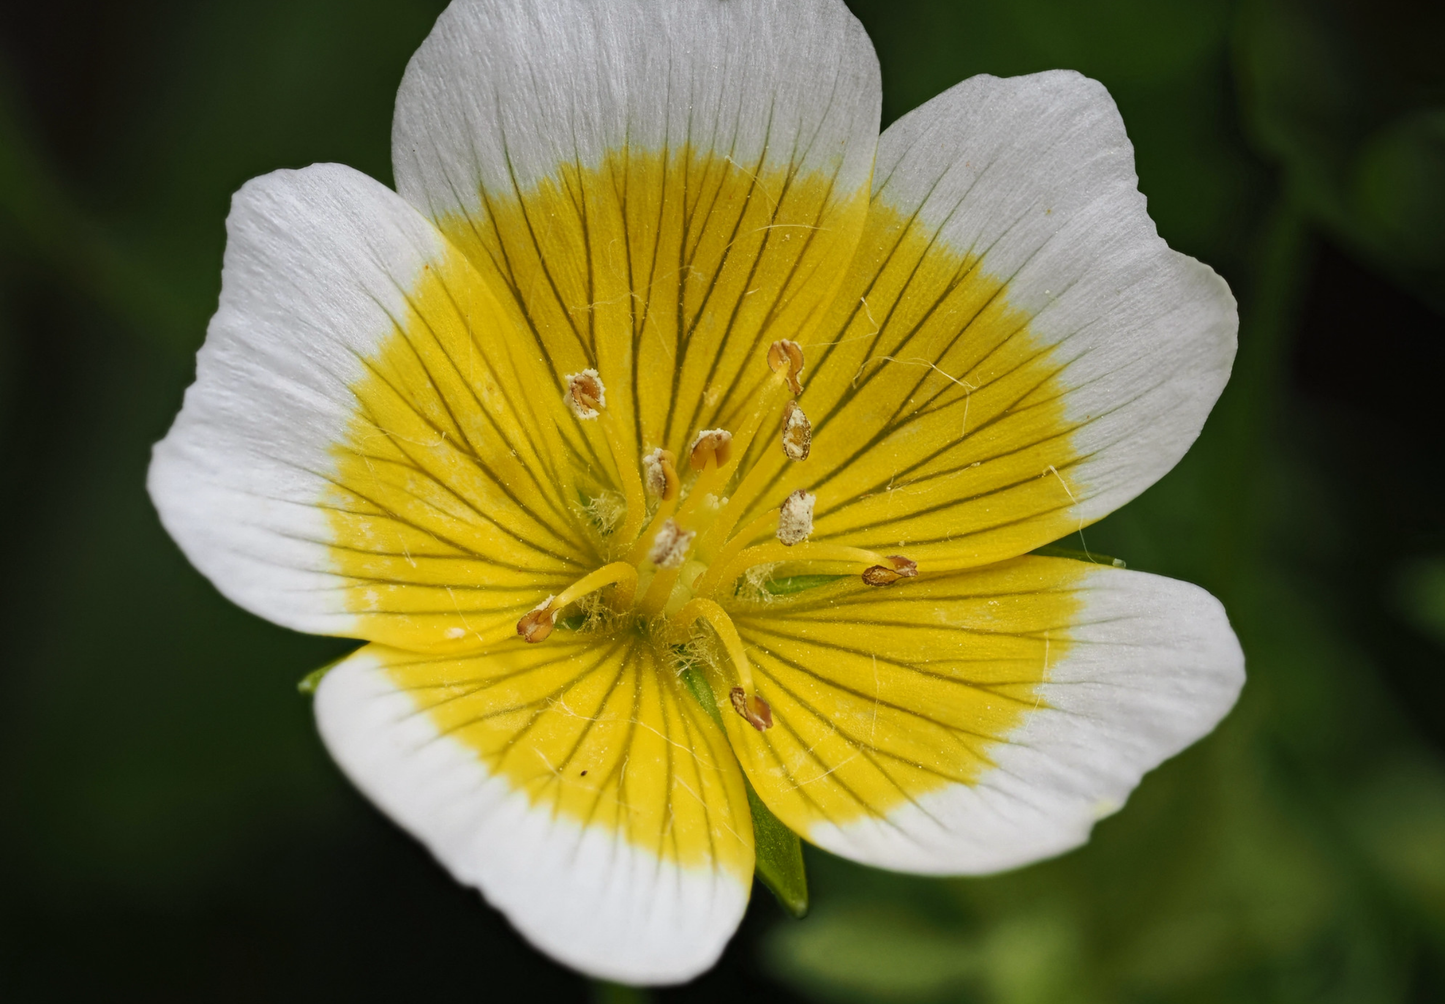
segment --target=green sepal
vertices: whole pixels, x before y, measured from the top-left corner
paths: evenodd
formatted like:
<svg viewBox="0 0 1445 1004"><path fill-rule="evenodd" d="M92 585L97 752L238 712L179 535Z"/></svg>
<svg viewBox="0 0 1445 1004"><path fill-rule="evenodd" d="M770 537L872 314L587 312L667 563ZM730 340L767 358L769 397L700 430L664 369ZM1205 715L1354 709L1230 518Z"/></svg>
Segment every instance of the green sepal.
<svg viewBox="0 0 1445 1004"><path fill-rule="evenodd" d="M685 685L709 716L720 729L724 728L720 712L714 695L710 686L701 672L695 666L688 666L681 671L681 678Z"/></svg>
<svg viewBox="0 0 1445 1004"><path fill-rule="evenodd" d="M809 910L809 894L800 838L770 811L745 776L744 780L753 820L756 858L755 875L773 894L784 910L797 920L805 917Z"/></svg>
<svg viewBox="0 0 1445 1004"><path fill-rule="evenodd" d="M755 842L755 875L773 894L784 910L793 917L800 919L808 914L809 896L800 838L770 811L744 774L744 781L753 823ZM723 729L721 713L711 687L697 668L689 666L680 673L684 684L718 726Z"/></svg>
<svg viewBox="0 0 1445 1004"><path fill-rule="evenodd" d="M1038 556L1064 558L1118 568L1127 568L1126 562L1122 559L1107 555L1081 550L1060 547L1053 545L1046 545L1035 549L1028 553Z"/></svg>
<svg viewBox="0 0 1445 1004"><path fill-rule="evenodd" d="M807 574L770 579L760 584L758 588L770 596L790 596L853 576L832 574ZM745 580L739 577L734 588L734 596L742 596L749 588Z"/></svg>
<svg viewBox="0 0 1445 1004"><path fill-rule="evenodd" d="M309 696L314 695L321 681L331 670L355 653L350 652L333 660L306 674L297 684L298 693Z"/></svg>
<svg viewBox="0 0 1445 1004"><path fill-rule="evenodd" d="M768 593L775 596L791 595L834 582L852 576L844 575L811 574L785 577L770 580L763 584L762 588Z"/></svg>

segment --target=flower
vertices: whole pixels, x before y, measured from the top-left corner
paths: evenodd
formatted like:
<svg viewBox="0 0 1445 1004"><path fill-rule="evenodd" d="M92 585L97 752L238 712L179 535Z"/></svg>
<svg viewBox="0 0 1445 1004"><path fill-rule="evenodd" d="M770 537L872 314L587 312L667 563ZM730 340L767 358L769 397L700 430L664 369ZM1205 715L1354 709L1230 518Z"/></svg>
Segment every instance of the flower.
<svg viewBox="0 0 1445 1004"><path fill-rule="evenodd" d="M1232 705L1243 680L1241 652L1217 601L1187 583L1028 552L1105 516L1171 469L1193 441L1230 373L1237 321L1229 289L1208 267L1168 249L1148 218L1122 124L1104 87L1070 72L966 80L878 133L880 82L870 42L839 0L482 0L452 4L406 69L392 132L397 192L338 164L277 172L246 184L233 201L220 301L177 423L156 448L148 485L166 527L196 566L236 603L283 626L368 641L320 681L315 708L324 742L353 782L546 952L586 972L635 983L686 980L715 961L749 901L755 841L745 776L772 814L812 842L857 861L920 873L977 873L1012 867L1077 846L1153 766L1208 732Z"/></svg>

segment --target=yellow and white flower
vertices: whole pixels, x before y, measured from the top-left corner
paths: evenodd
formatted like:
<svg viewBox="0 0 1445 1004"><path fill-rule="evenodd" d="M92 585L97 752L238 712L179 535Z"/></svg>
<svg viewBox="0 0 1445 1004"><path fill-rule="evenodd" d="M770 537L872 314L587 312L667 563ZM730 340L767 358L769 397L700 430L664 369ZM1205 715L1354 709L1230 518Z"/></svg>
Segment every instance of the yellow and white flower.
<svg viewBox="0 0 1445 1004"><path fill-rule="evenodd" d="M1230 372L1238 321L1227 285L1208 267L1168 249L1146 214L1124 128L1104 87L1071 72L967 80L878 133L881 85L870 41L839 0L459 0L446 11L405 72L393 121L396 192L342 165L276 172L246 184L232 204L220 302L178 421L156 449L148 484L166 527L199 569L236 603L283 626L369 641L320 682L315 709L326 745L356 784L543 950L586 972L637 983L685 980L716 960L749 901L755 842L744 777L774 814L804 838L855 861L919 873L979 873L1015 866L1077 846L1155 764L1207 733L1235 702L1243 658L1219 603L1191 584L1028 552L1107 515L1169 471L1193 442Z"/></svg>

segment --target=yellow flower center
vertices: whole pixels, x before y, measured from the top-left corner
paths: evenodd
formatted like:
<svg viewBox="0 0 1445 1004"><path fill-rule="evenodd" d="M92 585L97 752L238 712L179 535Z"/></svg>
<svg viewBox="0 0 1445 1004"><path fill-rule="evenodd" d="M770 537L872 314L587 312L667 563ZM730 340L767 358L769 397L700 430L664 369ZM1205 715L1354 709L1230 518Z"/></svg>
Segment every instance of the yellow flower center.
<svg viewBox="0 0 1445 1004"><path fill-rule="evenodd" d="M671 452L655 448L630 464L626 445L606 408L606 389L597 371L588 369L566 377L565 402L578 421L599 421L626 489L625 515L606 521L616 532L609 546L620 558L588 573L520 618L516 633L529 644L545 641L567 608L585 602L611 626L640 625L664 645L684 645L699 622L711 627L731 663L730 693L735 710L760 731L772 726L771 710L756 691L746 653L733 623L717 599L731 595L752 569L787 562L858 573L868 585L885 586L916 574L916 564L908 559L845 546L809 544L814 496L797 489L741 528L738 521L767 487L761 466L744 463L757 437L772 434L788 460L799 463L807 459L811 425L794 397L802 392L803 351L795 341L778 339L768 349L767 362L772 374L736 433L726 429L701 429L693 438L687 459L693 476L684 483ZM771 529L775 540L749 545Z"/></svg>
<svg viewBox="0 0 1445 1004"><path fill-rule="evenodd" d="M1065 653L1078 596L1059 582L1016 615L995 597L1019 587L1018 569L954 582L945 572L1002 560L1075 528L1076 463L1056 360L1031 338L1000 281L937 242L921 223L876 206L858 246L833 238L861 224L866 188L831 211L828 178L782 176L712 158L626 156L488 204L488 218L446 223L447 249L412 286L394 335L367 360L326 499L332 570L343 579L339 601L388 660L388 676L445 736L454 737L517 791L585 826L624 827L634 845L673 861L724 861L746 882L753 870L745 829L720 825L748 812L738 764L766 782L775 806L795 829L878 816L951 783L971 783L991 766L989 750L1038 705L1037 686ZM696 699L704 676L726 727L719 732ZM851 267L864 281L831 283ZM924 705L879 700L886 690Z"/></svg>

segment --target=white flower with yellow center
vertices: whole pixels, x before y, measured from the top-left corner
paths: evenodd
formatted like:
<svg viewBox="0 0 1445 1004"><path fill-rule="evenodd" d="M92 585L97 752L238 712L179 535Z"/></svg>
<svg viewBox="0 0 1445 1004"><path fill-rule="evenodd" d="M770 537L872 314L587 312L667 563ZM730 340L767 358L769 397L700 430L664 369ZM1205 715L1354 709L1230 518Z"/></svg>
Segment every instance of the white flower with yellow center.
<svg viewBox="0 0 1445 1004"><path fill-rule="evenodd" d="M1187 583L1028 552L1107 515L1169 471L1194 440L1228 376L1235 349L1236 307L1222 279L1159 240L1136 186L1130 143L1105 88L1071 72L967 80L878 133L880 84L869 39L838 0L481 0L453 3L410 63L398 95L392 137L397 193L342 165L277 172L246 184L232 204L220 302L178 420L155 452L149 487L166 526L198 568L238 605L290 628L369 641L319 683L315 712L328 749L361 789L546 952L588 973L636 983L686 980L715 961L748 903L756 853L748 787L788 828L838 855L891 869L952 875L1005 869L1076 847L1152 767L1209 731L1233 703L1243 680L1241 653L1218 602Z"/></svg>

